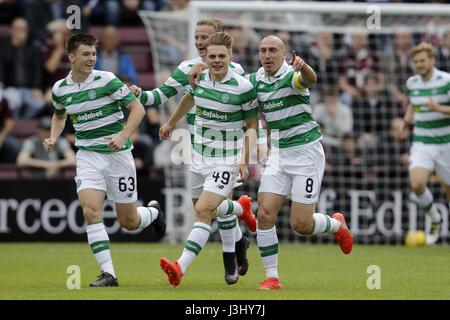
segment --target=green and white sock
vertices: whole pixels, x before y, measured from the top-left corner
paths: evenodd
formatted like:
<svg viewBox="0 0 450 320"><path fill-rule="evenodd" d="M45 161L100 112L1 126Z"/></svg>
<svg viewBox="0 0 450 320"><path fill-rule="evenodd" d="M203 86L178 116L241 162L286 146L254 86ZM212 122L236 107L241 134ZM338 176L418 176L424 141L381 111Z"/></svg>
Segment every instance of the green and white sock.
<svg viewBox="0 0 450 320"><path fill-rule="evenodd" d="M235 229L239 227L236 216L233 215L228 217L217 217L218 226L223 246L223 252L227 252L231 253L235 252L236 234L237 233Z"/></svg>
<svg viewBox="0 0 450 320"><path fill-rule="evenodd" d="M319 213L314 213L313 215L314 223L315 223L313 231L311 235L314 235L328 233L337 233L341 225L339 221L327 215Z"/></svg>
<svg viewBox="0 0 450 320"><path fill-rule="evenodd" d="M426 214L430 217L432 222L439 222L441 219L440 215L437 210L436 207L433 202L434 198L428 187L423 194L419 195L418 195L413 192L410 195L410 199L416 203L417 203L419 207L423 209L425 213Z"/></svg>
<svg viewBox="0 0 450 320"><path fill-rule="evenodd" d="M257 227L257 242L262 259L264 267L266 271L266 278L272 278L270 277L278 278L278 273L277 269L278 263L278 239L276 231L275 225L272 229L262 230Z"/></svg>
<svg viewBox="0 0 450 320"><path fill-rule="evenodd" d="M158 211L156 208L150 207L138 207L137 210L140 220L139 229L143 229L149 226L152 222L156 220L158 216Z"/></svg>
<svg viewBox="0 0 450 320"><path fill-rule="evenodd" d="M109 238L104 225L102 221L97 223L87 225L87 232L88 242L93 252L102 272L106 272L116 277L111 256L110 249L110 245Z"/></svg>
<svg viewBox="0 0 450 320"><path fill-rule="evenodd" d="M220 204L216 210L216 216L225 218L231 215L235 215L239 216L242 215L243 211L242 207L237 201L233 201L229 199L225 200Z"/></svg>
<svg viewBox="0 0 450 320"><path fill-rule="evenodd" d="M178 263L184 275L188 267L195 259L205 245L209 237L211 230L210 225L200 222L195 222L186 242L185 247L181 256L178 260Z"/></svg>

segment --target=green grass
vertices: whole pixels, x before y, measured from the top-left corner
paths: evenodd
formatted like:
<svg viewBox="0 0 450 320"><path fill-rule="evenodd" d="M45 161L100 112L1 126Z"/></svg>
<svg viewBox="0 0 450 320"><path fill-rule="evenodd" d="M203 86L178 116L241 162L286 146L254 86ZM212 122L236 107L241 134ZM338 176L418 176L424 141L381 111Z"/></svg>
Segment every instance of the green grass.
<svg viewBox="0 0 450 320"><path fill-rule="evenodd" d="M280 244L279 273L284 290L265 292L256 291L256 287L264 278L264 270L255 242L249 249L250 268L247 275L240 278L237 284L230 286L224 284L221 245L217 243L209 243L189 269L180 286L176 288L169 287L166 277L159 267L159 258L163 256L173 260L179 257L183 245L122 243L112 243L113 259L120 284L119 288L89 288L88 285L99 273L95 260L87 244L81 243L8 243L0 245L0 299L191 299L250 300L269 299L437 299L450 299L450 247L409 248L396 246L355 245L351 254L344 256L336 245ZM66 272L68 265L78 265L81 269L81 290L70 290L65 287L68 276ZM381 267L381 290L369 290L366 285L369 275L366 270L371 264Z"/></svg>

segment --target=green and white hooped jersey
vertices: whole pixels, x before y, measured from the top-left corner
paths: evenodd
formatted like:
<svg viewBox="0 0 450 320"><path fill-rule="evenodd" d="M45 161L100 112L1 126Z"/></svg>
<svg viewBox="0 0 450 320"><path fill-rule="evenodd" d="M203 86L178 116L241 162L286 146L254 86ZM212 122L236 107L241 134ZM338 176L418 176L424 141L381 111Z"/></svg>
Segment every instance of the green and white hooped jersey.
<svg viewBox="0 0 450 320"><path fill-rule="evenodd" d="M175 71L170 76L163 85L150 91L143 92L141 96L140 100L143 105L161 104L179 93L186 94L191 88L189 82L189 72L193 66L203 62L202 57L197 57L197 58L181 62ZM186 117L189 131L193 138L194 132L195 107L187 113ZM230 63L230 69L239 75L243 76L245 73L241 65L237 63Z"/></svg>
<svg viewBox="0 0 450 320"><path fill-rule="evenodd" d="M276 74L272 77L267 76L263 68L261 68L255 73L250 74L248 77L254 86L256 90L261 111L263 112L267 123L267 127L270 131L271 143L273 147L277 148L281 151L307 144L317 141L321 139L321 134L318 123L312 118L312 109L310 101L310 95L308 89L301 88L299 81L300 74L294 70L285 61Z"/></svg>
<svg viewBox="0 0 450 320"><path fill-rule="evenodd" d="M67 113L75 129L76 141L75 145L80 149L104 153L113 153L107 145L109 137L121 132L124 126L124 116L120 105L127 106L136 99L125 84L116 77L113 73L104 71L93 70L83 83L74 83L72 79L72 72L65 78L58 81L54 84L52 91L52 96L54 111L57 115ZM132 144L129 138L124 145L123 150L131 148Z"/></svg>
<svg viewBox="0 0 450 320"><path fill-rule="evenodd" d="M441 145L450 143L450 115L443 114L429 109L426 105L430 98L442 105L447 105L450 109L450 74L436 69L435 68L429 81L424 82L420 75L415 75L409 78L406 83L407 92L413 107L414 115L413 143L419 143L437 145Z"/></svg>
<svg viewBox="0 0 450 320"><path fill-rule="evenodd" d="M238 75L230 69L224 79L220 82L210 80L208 69L202 73L200 81L194 90L190 89L190 94L194 98L195 104L194 147L193 162L197 164L199 155L203 163L233 165L237 165L241 159L243 142L245 119L258 119L258 109L256 93L251 83L243 77Z"/></svg>

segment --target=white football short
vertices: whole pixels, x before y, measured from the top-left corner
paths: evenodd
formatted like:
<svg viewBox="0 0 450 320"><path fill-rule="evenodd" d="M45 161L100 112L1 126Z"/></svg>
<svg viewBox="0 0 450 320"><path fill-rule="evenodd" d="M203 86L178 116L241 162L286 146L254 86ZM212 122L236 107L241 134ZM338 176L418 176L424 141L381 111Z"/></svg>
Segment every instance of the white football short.
<svg viewBox="0 0 450 320"><path fill-rule="evenodd" d="M237 178L237 166L217 165L218 166L201 164L200 166L193 163L190 170L191 178L191 195L193 199L198 199L203 191L206 191L221 195L226 198L235 187L240 184L236 182Z"/></svg>
<svg viewBox="0 0 450 320"><path fill-rule="evenodd" d="M323 148L320 142L318 141L311 144L304 145L286 150L282 150L277 154L278 149L272 149L265 169L262 177L260 187L257 193L266 192L287 196L291 196L292 201L304 204L313 204L317 203L325 167L325 157Z"/></svg>
<svg viewBox="0 0 450 320"><path fill-rule="evenodd" d="M77 175L75 178L77 189L77 193L84 189L93 189L105 191L109 199L117 203L132 203L137 201L137 184L135 163L132 155L131 150L126 150L109 154L83 150L78 150L76 157L76 169Z"/></svg>
<svg viewBox="0 0 450 320"><path fill-rule="evenodd" d="M427 169L431 171L435 171L438 176L446 183L444 184L450 185L450 144L440 145L432 145L420 143L413 143L410 152L410 161L409 170L411 170L418 167Z"/></svg>

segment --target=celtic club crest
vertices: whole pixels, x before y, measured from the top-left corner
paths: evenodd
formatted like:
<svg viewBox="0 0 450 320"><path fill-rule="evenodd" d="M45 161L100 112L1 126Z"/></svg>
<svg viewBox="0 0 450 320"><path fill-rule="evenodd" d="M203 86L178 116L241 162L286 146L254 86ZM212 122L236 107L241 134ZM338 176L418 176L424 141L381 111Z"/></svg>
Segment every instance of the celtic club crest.
<svg viewBox="0 0 450 320"><path fill-rule="evenodd" d="M221 98L221 102L223 103L227 103L231 100L231 96L227 93L223 93L225 94L222 94Z"/></svg>

